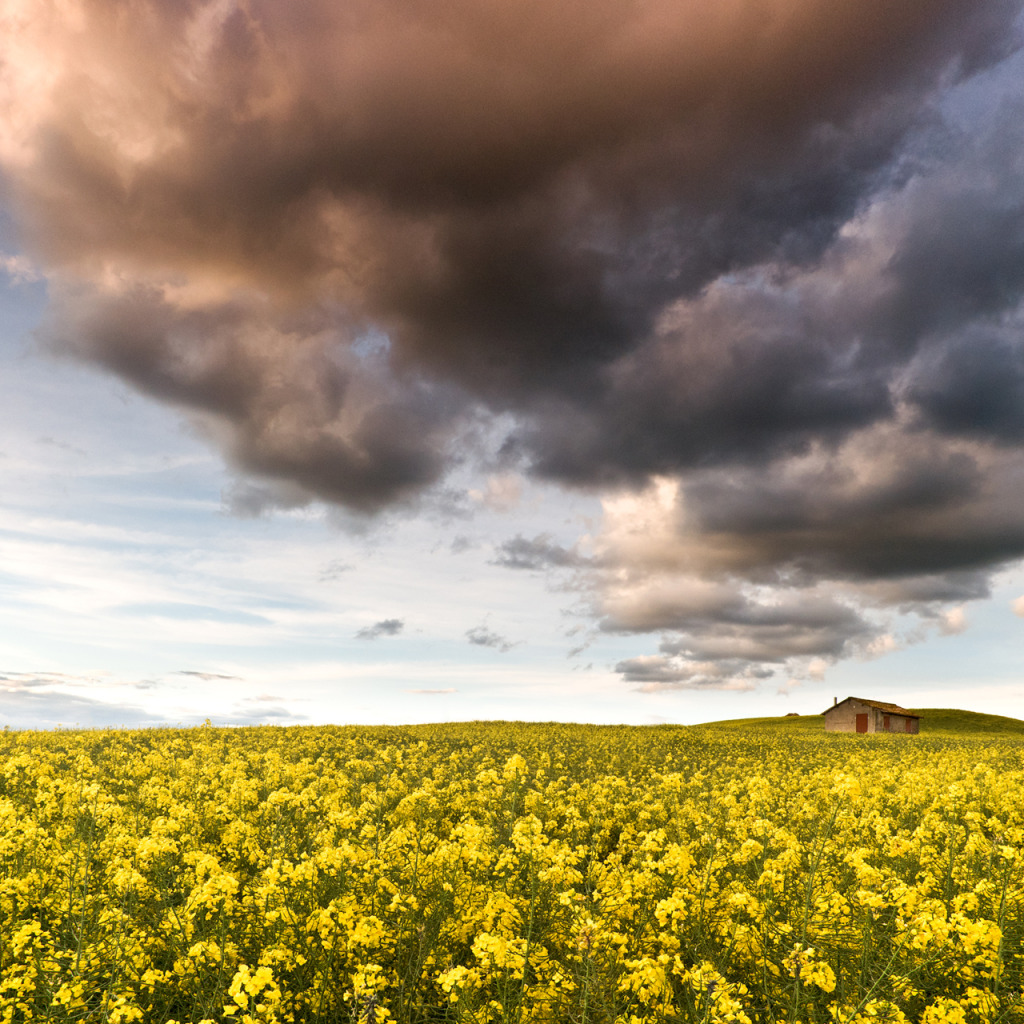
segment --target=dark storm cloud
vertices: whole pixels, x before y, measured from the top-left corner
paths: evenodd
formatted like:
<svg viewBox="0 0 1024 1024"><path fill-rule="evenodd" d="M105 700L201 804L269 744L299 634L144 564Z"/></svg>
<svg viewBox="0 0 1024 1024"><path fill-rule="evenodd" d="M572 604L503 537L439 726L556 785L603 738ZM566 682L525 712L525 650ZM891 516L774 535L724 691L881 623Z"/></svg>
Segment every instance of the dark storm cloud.
<svg viewBox="0 0 1024 1024"><path fill-rule="evenodd" d="M1002 444L1019 445L1024 439L1024 352L1020 343L1021 324L1001 330L993 324L986 330L967 331L926 353L918 362L917 371L909 387L909 395L930 427L943 433L994 439Z"/></svg>
<svg viewBox="0 0 1024 1024"><path fill-rule="evenodd" d="M728 603L653 602L645 608L633 606L629 617L617 620L609 616L602 624L605 630L639 632L674 630L680 635L661 644L661 651L673 655L681 654L700 660L774 662L797 656L839 657L850 640L870 635L871 627L848 606L817 597L791 596L772 605L757 604L736 593Z"/></svg>
<svg viewBox="0 0 1024 1024"><path fill-rule="evenodd" d="M1016 509L1024 478L1021 460L964 445L953 447L921 435L907 440L886 430L828 456L787 465L701 473L687 487L685 501L690 530L706 542L693 556L700 565L776 580L782 571L791 578L810 580L821 577L867 580L953 573L961 580L964 573L1009 561L1024 551L1024 520Z"/></svg>
<svg viewBox="0 0 1024 1024"><path fill-rule="evenodd" d="M105 367L154 397L186 410L239 471L253 475L225 497L242 516L319 497L363 515L444 492L446 473L473 457L572 487L645 489L661 478L677 488L661 509L657 544L613 522L588 558L546 536L512 538L497 550L497 565L575 573L606 630L667 632L669 649L643 670L678 674L665 685L748 685L758 663L844 657L889 635L871 609L935 610L985 594L991 570L1024 555L1024 347L1024 192L1019 0L726 0L722 2L449 0L412 9L398 0L311 3L77 0L42 2L13 18L0 45L3 167L30 254L49 275L52 312L43 334L54 347ZM496 452L479 439L496 421L513 423Z"/></svg>
<svg viewBox="0 0 1024 1024"><path fill-rule="evenodd" d="M691 358L664 368L648 340L668 304L752 263L814 261L879 181L937 88L995 61L1012 46L1015 2L762 0L708 5L612 0L564 7L455 0L413 12L395 0L282 8L278 3L138 4L127 17L113 0L84 0L72 29L60 8L46 4L13 28L8 93L15 117L5 159L27 238L47 266L70 283L56 289L51 336L57 344L103 364L154 396L213 417L211 432L239 467L364 511L401 501L441 479L469 402L520 413L525 423L511 446L556 479L599 481L677 469L704 459L755 457L849 430L889 411L885 375L850 358L850 338L811 339L798 323L774 323L766 334L739 339L727 322L724 346L739 375ZM371 328L386 331L391 347L365 360L357 342ZM678 335L668 346L700 350L702 339ZM42 96L35 53L51 70Z"/></svg>
<svg viewBox="0 0 1024 1024"><path fill-rule="evenodd" d="M953 149L940 160L927 152L927 134L913 143L923 152L917 174L901 184L860 197L871 201L809 265L765 260L723 275L699 293L666 306L654 334L606 366L587 403L549 401L519 430L518 448L532 453L540 472L553 478L579 481L642 480L649 474L684 471L713 464L761 463L803 452L813 441L836 444L857 430L894 418L902 401L920 414L921 423L943 435L1019 444L1024 426L1020 411L1024 387L1020 303L1024 289L1024 203L1016 186L1024 159L1020 102L993 102L997 109L973 138L948 140Z"/></svg>
<svg viewBox="0 0 1024 1024"><path fill-rule="evenodd" d="M371 626L365 627L355 633L356 638L368 640L373 640L383 637L397 636L404 628L404 621L392 618L380 621Z"/></svg>
<svg viewBox="0 0 1024 1024"><path fill-rule="evenodd" d="M884 604L901 606L910 609L918 609L937 602L946 603L962 602L989 597L991 592L989 573L983 570L953 571L931 575L905 577L894 579L884 579L860 584L860 589L867 595Z"/></svg>
<svg viewBox="0 0 1024 1024"><path fill-rule="evenodd" d="M150 394L201 414L206 432L221 444L235 465L275 481L273 487L244 485L227 497L230 505L242 515L255 516L272 506L296 506L312 493L365 512L409 496L438 478L445 467L443 447L449 436L454 411L450 388L411 379L402 384L378 355L343 346L344 332L327 311L311 306L298 313L265 316L263 299L240 298L183 311L152 286L140 286L108 296L77 285L66 292L55 289L55 311L43 330L50 343L105 365Z"/></svg>
<svg viewBox="0 0 1024 1024"><path fill-rule="evenodd" d="M613 588L602 593L606 614L600 625L604 631L627 633L663 632L660 654L625 660L615 667L626 681L692 687L747 689L774 674L783 663L824 664L869 650L881 631L848 605L819 593L783 592L766 601L750 597L735 585L692 582L687 586L674 581L667 586L653 585L621 596Z"/></svg>

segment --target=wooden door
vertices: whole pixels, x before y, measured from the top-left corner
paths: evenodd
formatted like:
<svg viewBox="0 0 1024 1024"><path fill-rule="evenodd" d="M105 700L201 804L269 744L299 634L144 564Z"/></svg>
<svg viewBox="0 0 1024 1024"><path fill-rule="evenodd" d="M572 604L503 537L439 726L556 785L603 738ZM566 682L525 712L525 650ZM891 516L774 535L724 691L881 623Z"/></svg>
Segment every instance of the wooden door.
<svg viewBox="0 0 1024 1024"><path fill-rule="evenodd" d="M856 731L859 733L866 733L868 725L868 717L866 713L865 714L856 714Z"/></svg>
<svg viewBox="0 0 1024 1024"><path fill-rule="evenodd" d="M886 732L892 731L890 729L890 715L884 715L883 720L883 730Z"/></svg>

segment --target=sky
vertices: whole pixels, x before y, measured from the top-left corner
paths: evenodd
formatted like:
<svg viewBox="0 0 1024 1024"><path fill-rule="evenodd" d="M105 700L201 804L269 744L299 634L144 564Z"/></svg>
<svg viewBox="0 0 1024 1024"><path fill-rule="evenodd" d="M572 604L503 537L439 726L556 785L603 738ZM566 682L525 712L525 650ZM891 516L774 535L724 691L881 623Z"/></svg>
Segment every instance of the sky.
<svg viewBox="0 0 1024 1024"><path fill-rule="evenodd" d="M0 722L15 728L221 724L403 723L487 719L653 724L820 711L845 695L1024 716L1024 68L1022 0L567 0L348 0L0 0Z"/></svg>

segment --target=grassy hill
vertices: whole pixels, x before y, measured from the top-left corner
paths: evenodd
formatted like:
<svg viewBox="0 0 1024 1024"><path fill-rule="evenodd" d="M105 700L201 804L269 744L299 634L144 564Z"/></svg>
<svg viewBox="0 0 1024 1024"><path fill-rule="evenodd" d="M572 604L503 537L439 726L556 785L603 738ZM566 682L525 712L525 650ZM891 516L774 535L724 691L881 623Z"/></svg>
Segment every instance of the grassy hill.
<svg viewBox="0 0 1024 1024"><path fill-rule="evenodd" d="M824 732L824 722L821 715L800 715L800 716L760 717L741 719L724 720L704 723L696 727L711 727L727 729L770 728L796 732Z"/></svg>
<svg viewBox="0 0 1024 1024"><path fill-rule="evenodd" d="M997 733L1011 735L1024 735L1024 721L1015 718L956 709L925 708L912 710L921 717L921 731L936 732L977 733Z"/></svg>
<svg viewBox="0 0 1024 1024"><path fill-rule="evenodd" d="M964 734L985 733L1007 735L1024 735L1024 721L1009 717L955 709L920 708L911 710L921 717L921 734L950 733ZM705 726L727 729L771 728L797 733L824 732L824 723L821 715L802 715L728 720L706 723Z"/></svg>

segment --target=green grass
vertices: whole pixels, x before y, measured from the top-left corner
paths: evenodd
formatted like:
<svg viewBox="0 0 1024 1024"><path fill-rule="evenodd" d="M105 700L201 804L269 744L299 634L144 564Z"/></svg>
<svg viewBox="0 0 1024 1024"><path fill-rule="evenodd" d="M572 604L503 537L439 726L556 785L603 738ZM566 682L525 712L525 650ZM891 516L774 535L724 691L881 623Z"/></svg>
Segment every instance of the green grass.
<svg viewBox="0 0 1024 1024"><path fill-rule="evenodd" d="M921 717L920 734L974 734L985 733L1005 735L1024 735L1024 721L1009 717L955 709L909 709ZM708 727L728 729L768 728L803 734L824 731L824 721L822 715L812 715L765 717L728 720L704 723Z"/></svg>
<svg viewBox="0 0 1024 1024"><path fill-rule="evenodd" d="M1022 735L1024 731L1024 721L1010 717L953 709L924 708L912 710L921 717L921 732L992 733Z"/></svg>
<svg viewBox="0 0 1024 1024"><path fill-rule="evenodd" d="M701 724L701 727L712 727L726 729L769 728L801 733L814 732L824 732L824 720L821 715L799 715L801 716L760 717L717 721Z"/></svg>

